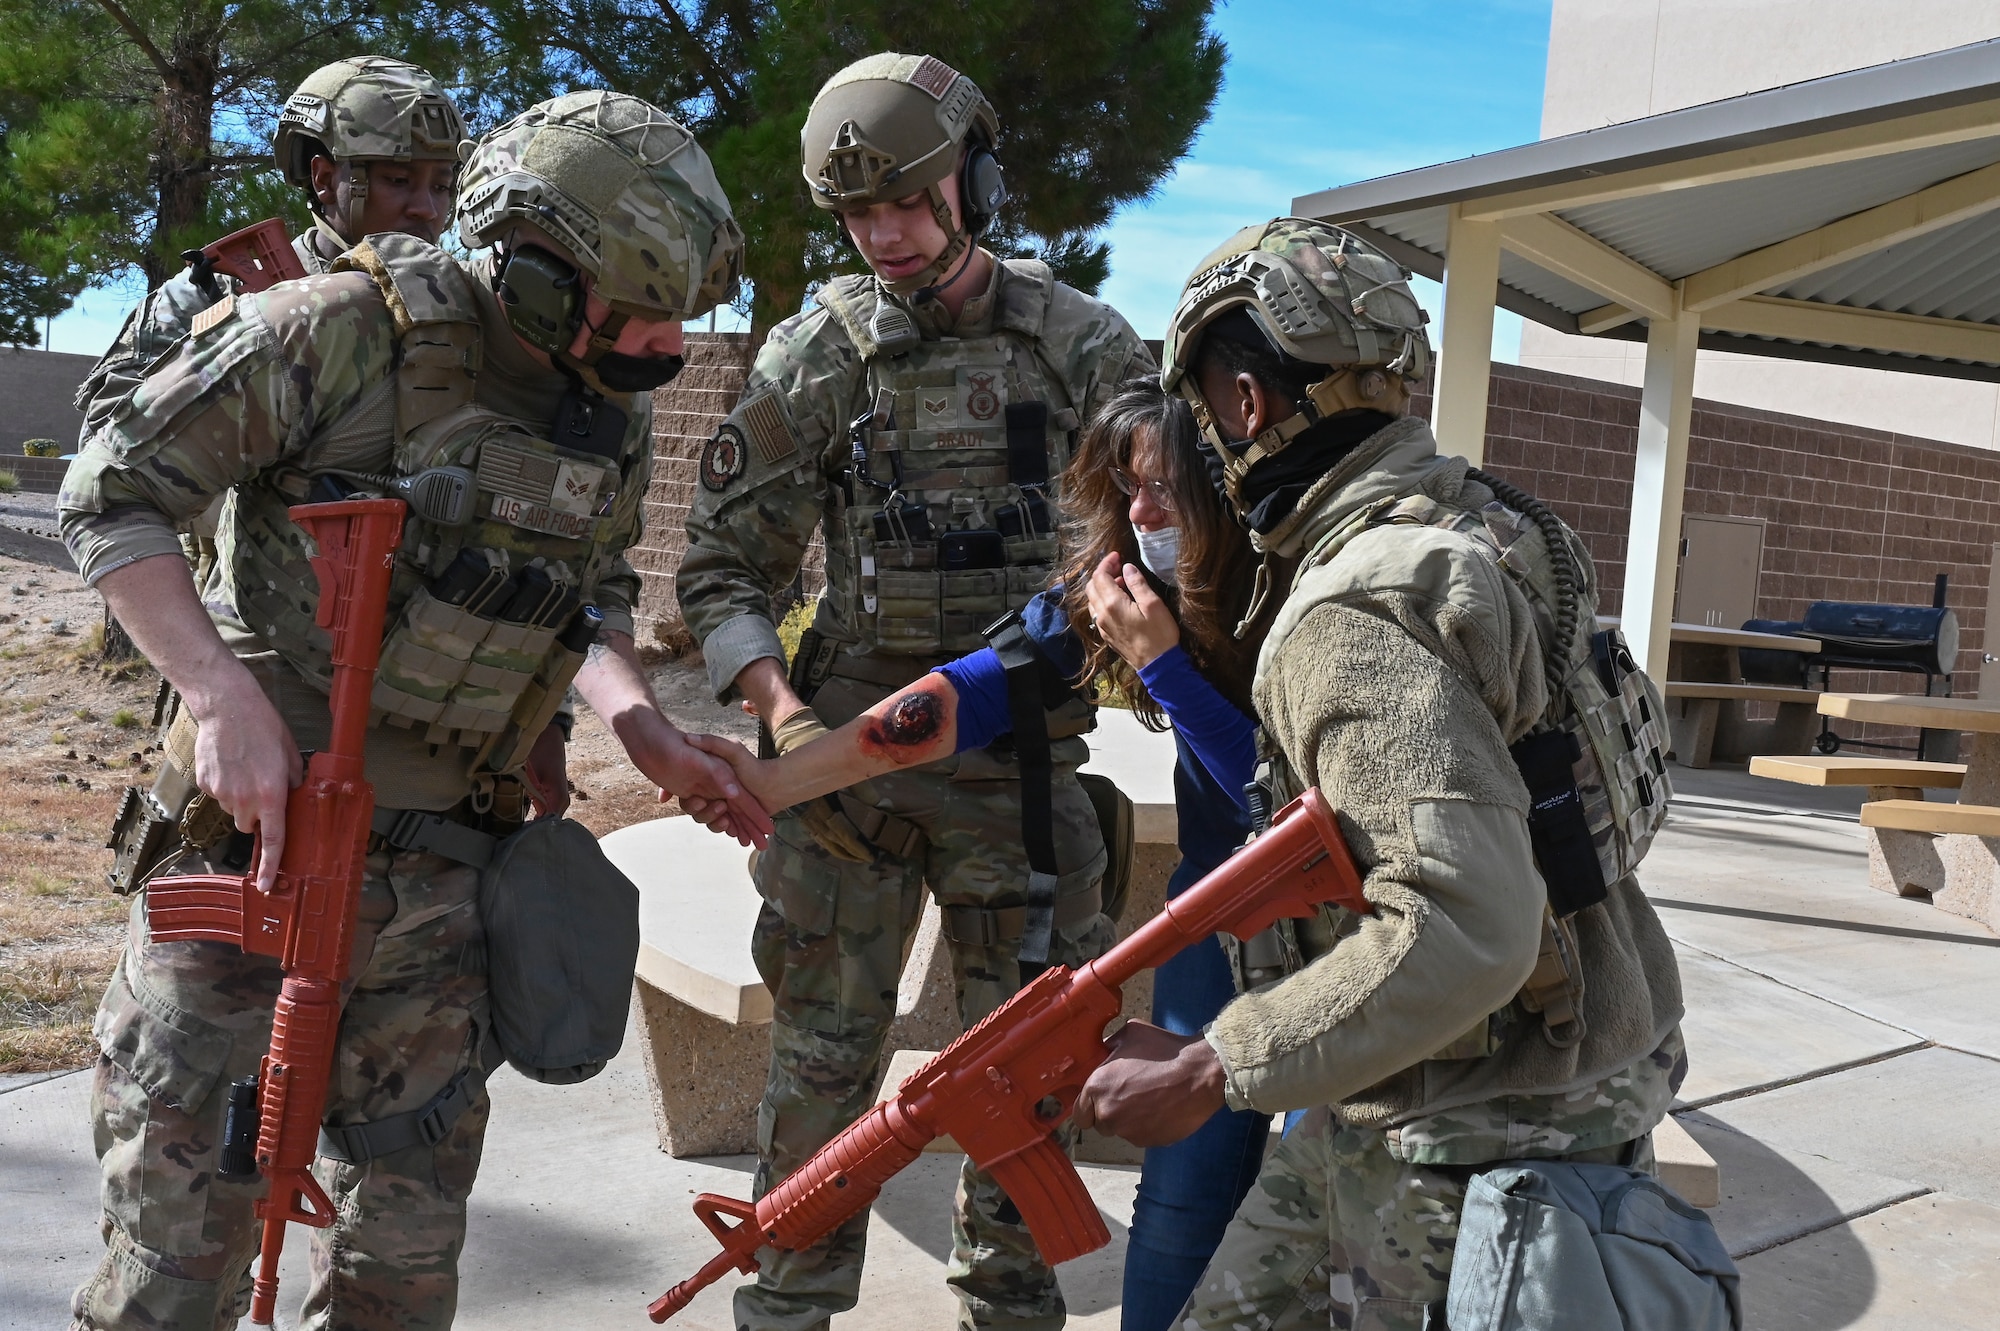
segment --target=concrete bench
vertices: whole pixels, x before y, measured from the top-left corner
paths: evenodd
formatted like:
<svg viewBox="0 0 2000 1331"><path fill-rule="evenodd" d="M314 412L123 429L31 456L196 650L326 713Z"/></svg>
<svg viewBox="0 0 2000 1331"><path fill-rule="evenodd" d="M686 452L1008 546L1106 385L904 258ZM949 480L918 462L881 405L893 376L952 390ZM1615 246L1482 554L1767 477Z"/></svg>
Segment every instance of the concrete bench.
<svg viewBox="0 0 2000 1331"><path fill-rule="evenodd" d="M1753 757L1750 774L1804 785L1867 787L1859 821L1868 831L1870 885L1892 895L1928 899L1955 913L1968 914L1956 897L1980 894L1973 888L1952 892L1950 836L2000 837L2000 808L1924 800L1924 789L1960 789L1968 773L1966 764L1837 756ZM1986 914L1975 901L1968 917L1983 920ZM1984 882L1984 875L1973 873L1966 882Z"/></svg>
<svg viewBox="0 0 2000 1331"><path fill-rule="evenodd" d="M675 1157L746 1153L755 1149L755 1111L766 1081L772 1002L750 958L751 932L761 904L750 874L750 852L683 816L633 825L603 837L605 853L640 888L642 945L637 967L638 1026L661 1148ZM1166 881L1178 859L1172 780L1173 737L1146 731L1130 713L1105 708L1089 741L1093 755L1087 769L1110 777L1135 801L1135 872L1120 935L1152 918L1163 902ZM928 904L905 962L886 1051L941 1049L959 1034L948 946L941 940L937 907ZM1122 1142L1087 1141L1081 1157L1109 1163L1133 1163L1139 1154ZM1126 1015L1145 1016L1151 1007L1151 973L1126 986Z"/></svg>
<svg viewBox="0 0 2000 1331"><path fill-rule="evenodd" d="M1722 682L1670 680L1662 690L1668 700L1675 759L1685 766L1704 770L1717 760L1729 761L1762 753L1805 753L1817 725L1816 709L1821 692L1809 689ZM1742 705L1751 702L1774 703L1779 710L1775 722L1751 722L1744 718Z"/></svg>

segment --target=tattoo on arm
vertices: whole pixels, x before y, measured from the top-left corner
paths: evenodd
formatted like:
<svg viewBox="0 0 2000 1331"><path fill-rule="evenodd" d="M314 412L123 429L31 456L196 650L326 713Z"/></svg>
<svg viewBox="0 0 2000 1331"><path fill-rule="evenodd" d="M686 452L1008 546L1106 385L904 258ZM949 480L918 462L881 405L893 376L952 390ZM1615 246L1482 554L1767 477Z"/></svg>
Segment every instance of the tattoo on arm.
<svg viewBox="0 0 2000 1331"><path fill-rule="evenodd" d="M608 657L614 655L610 647L601 641L593 641L586 650L586 665L595 665L600 664Z"/></svg>

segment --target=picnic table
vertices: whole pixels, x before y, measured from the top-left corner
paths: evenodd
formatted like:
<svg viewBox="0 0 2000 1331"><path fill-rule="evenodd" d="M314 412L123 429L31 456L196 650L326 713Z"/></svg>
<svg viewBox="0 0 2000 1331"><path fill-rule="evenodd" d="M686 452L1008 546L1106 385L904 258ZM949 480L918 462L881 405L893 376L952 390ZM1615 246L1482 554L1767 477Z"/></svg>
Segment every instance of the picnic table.
<svg viewBox="0 0 2000 1331"><path fill-rule="evenodd" d="M2000 764L2000 701L1898 694L1825 694L1819 700L1819 712L1829 717L1925 730L1972 732L1973 743L1965 764L1912 761L1826 758L1752 763L1752 774L1815 784L1864 783L1870 788L1859 819L1869 833L1871 884L1898 895L1926 897L1938 908L2000 929ZM1957 802L1924 799L1923 790L1955 787L1960 791Z"/></svg>

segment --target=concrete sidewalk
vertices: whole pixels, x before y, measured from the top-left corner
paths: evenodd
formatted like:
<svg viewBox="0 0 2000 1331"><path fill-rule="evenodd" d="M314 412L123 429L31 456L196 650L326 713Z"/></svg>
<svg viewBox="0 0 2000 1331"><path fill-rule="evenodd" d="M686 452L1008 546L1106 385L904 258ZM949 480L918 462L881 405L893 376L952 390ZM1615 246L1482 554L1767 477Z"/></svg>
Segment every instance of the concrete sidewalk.
<svg viewBox="0 0 2000 1331"><path fill-rule="evenodd" d="M1742 1266L1748 1326L1755 1328L1990 1328L2000 1303L2000 1126L2000 938L1972 923L1869 890L1863 834L1837 799L1794 804L1792 787L1676 770L1681 797L1647 864L1644 878L1682 955L1691 1069L1679 1118L1721 1164L1724 1203L1711 1214ZM606 1074L581 1086L549 1089L505 1073L493 1081L494 1112L464 1263L460 1325L473 1328L641 1327L644 1303L708 1259L714 1246L687 1208L697 1191L748 1194L747 1158L676 1161L659 1152L632 1043ZM0 1328L63 1326L68 1295L97 1259L95 1184L86 1111L87 1073L0 1088ZM875 1209L862 1307L837 1325L883 1331L950 1326L956 1305L942 1284L955 1158L928 1156L892 1183ZM1112 1246L1061 1269L1074 1326L1106 1331L1117 1324L1120 1268L1136 1170L1088 1167L1084 1173L1114 1233ZM675 1324L727 1331L728 1282L701 1297ZM303 1291L304 1233L294 1228L282 1306L292 1311Z"/></svg>

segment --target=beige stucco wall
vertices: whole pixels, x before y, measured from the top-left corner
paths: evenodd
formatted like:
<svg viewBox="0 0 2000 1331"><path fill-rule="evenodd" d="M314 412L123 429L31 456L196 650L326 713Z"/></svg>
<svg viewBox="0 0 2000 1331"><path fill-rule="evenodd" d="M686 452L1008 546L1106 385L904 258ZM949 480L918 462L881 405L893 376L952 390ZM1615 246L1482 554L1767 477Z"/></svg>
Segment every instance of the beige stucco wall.
<svg viewBox="0 0 2000 1331"><path fill-rule="evenodd" d="M2000 4L1993 0L1554 0L1541 134L1552 137L2000 36ZM1696 396L2000 450L2000 386L1886 372L1704 352L1698 357ZM1551 371L1635 385L1642 380L1642 345L1568 336L1529 322L1523 328L1519 363Z"/></svg>

